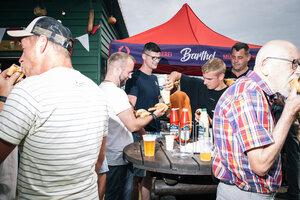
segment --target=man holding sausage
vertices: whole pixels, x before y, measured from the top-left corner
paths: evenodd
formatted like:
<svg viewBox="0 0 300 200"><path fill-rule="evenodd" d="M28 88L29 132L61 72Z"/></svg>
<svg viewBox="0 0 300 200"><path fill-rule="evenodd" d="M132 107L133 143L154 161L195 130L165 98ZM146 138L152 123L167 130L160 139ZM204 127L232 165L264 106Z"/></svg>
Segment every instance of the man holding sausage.
<svg viewBox="0 0 300 200"><path fill-rule="evenodd" d="M0 164L11 152L16 146L20 146L20 164L18 174L18 199L98 199L97 176L95 168L98 158L103 136L107 135L108 113L107 104L102 91L94 82L77 71L73 69L70 56L70 52L72 48L72 35L69 29L53 18L46 16L35 18L24 30L8 31L9 35L21 39L23 53L19 61L27 78L14 86L11 92L0 93L3 107L0 116ZM9 83L14 76L9 79L3 79L4 75L0 80L0 84ZM13 85L11 84L7 88L11 89Z"/></svg>
<svg viewBox="0 0 300 200"><path fill-rule="evenodd" d="M113 53L108 60L107 67L107 73L105 79L100 85L100 87L104 92L109 104L109 116L108 133L106 145L106 156L109 168L107 173L105 197L106 200L131 200L131 198L133 187L133 178L132 165L123 159L123 151L124 147L133 142L132 132L137 131L142 128L154 119L158 118L164 114L163 109L154 111L152 114L142 118L136 118L133 109L125 92L120 87L124 86L127 80L130 79L133 70L135 59L128 54L121 52Z"/></svg>
<svg viewBox="0 0 300 200"><path fill-rule="evenodd" d="M180 73L174 70L170 75L166 83L166 87L168 90L172 90L175 82L180 80L180 87L181 91L185 92L190 98L192 113L196 113L197 108L207 108L207 110L209 117L210 124L212 124L213 113L217 102L223 93L227 88L224 82L224 78L226 67L225 63L221 59L217 58L212 58L205 63L202 67L203 76L204 80L197 78L188 76ZM195 114L192 118L197 120L200 118L199 114Z"/></svg>
<svg viewBox="0 0 300 200"><path fill-rule="evenodd" d="M299 69L299 51L294 45L286 41L277 40L269 42L262 47L257 55L254 70L247 73L247 75L238 79L235 83L225 91L217 104L214 115L213 124L214 140L215 138L213 158L213 175L220 180L217 191L217 200L264 199L274 199L275 194L281 183L281 173L280 152L296 113L300 110L300 97L293 86L290 90L289 83L296 75L296 73ZM270 106L272 99L272 95L278 92L288 97L284 109L280 118L275 126Z"/></svg>

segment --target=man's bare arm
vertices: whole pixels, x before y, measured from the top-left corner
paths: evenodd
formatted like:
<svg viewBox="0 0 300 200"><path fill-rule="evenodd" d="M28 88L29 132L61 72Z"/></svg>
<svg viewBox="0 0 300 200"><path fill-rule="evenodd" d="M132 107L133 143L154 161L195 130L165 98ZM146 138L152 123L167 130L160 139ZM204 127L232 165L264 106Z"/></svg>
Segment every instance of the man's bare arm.
<svg viewBox="0 0 300 200"><path fill-rule="evenodd" d="M151 121L153 120L153 116L150 115L146 117L140 118L136 118L135 116L132 108L130 108L122 112L117 115L121 120L127 128L128 130L132 132L137 131L141 129ZM157 118L162 116L164 114L163 110L165 109L163 108L159 110L157 110L153 113Z"/></svg>
<svg viewBox="0 0 300 200"><path fill-rule="evenodd" d="M130 103L133 109L135 107L137 99L137 97L133 95L128 95L128 98ZM141 139L142 137L142 135L147 134L147 133L144 128L141 128L141 129L137 131L140 136Z"/></svg>
<svg viewBox="0 0 300 200"><path fill-rule="evenodd" d="M137 99L137 97L133 95L127 95L130 103L133 109L135 107Z"/></svg>
<svg viewBox="0 0 300 200"><path fill-rule="evenodd" d="M95 170L98 175L99 173L99 172L103 163L103 162L105 158L105 154L106 140L107 136L104 136L102 140L102 144L99 152L98 159L96 163Z"/></svg>
<svg viewBox="0 0 300 200"><path fill-rule="evenodd" d="M14 84L19 77L19 72L14 73L11 77L8 77L6 74L8 70L9 69L5 69L0 75L0 96L7 97L8 97L9 93L10 93L14 86ZM4 102L1 101L0 104L0 110L1 112L4 105Z"/></svg>
<svg viewBox="0 0 300 200"><path fill-rule="evenodd" d="M256 174L260 176L264 176L269 170L277 158L281 150L284 143L290 127L295 117L296 112L300 109L300 95L296 95L296 90L294 87L289 97L288 98L281 116L272 132L273 137L274 139L274 143L260 148L251 149L251 150L246 152L249 159L250 165L252 169Z"/></svg>
<svg viewBox="0 0 300 200"><path fill-rule="evenodd" d="M180 72L174 71L172 72L171 73L167 79L167 80L165 84L165 88L166 90L170 90L170 91L174 88L174 84L175 82L180 80L182 75Z"/></svg>

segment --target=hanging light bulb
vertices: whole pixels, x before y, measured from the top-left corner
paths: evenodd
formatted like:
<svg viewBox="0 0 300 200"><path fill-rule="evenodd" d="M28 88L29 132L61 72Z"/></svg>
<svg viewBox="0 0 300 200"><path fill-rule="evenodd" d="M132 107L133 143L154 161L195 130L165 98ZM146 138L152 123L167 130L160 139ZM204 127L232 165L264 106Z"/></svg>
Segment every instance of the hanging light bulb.
<svg viewBox="0 0 300 200"><path fill-rule="evenodd" d="M43 0L42 1L40 5L40 0L38 0L37 3L37 5L33 10L34 15L39 16L43 16L47 15L47 11L45 6L42 5L44 5L43 2ZM41 4L42 6L40 6Z"/></svg>

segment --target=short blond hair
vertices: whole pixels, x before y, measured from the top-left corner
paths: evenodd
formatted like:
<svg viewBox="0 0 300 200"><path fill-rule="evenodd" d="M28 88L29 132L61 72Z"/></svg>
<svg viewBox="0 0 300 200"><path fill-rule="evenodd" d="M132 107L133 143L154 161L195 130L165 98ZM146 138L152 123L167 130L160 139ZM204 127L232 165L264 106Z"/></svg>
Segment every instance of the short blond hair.
<svg viewBox="0 0 300 200"><path fill-rule="evenodd" d="M213 58L209 60L202 66L202 73L207 73L213 71L219 72L217 73L219 74L223 74L221 73L225 74L226 70L226 65L223 60L222 60L218 58Z"/></svg>
<svg viewBox="0 0 300 200"><path fill-rule="evenodd" d="M115 53L114 53L109 57L108 62L108 66L115 62L126 63L127 61L127 60L131 59L135 64L135 60L134 57L126 53L122 52L117 52Z"/></svg>

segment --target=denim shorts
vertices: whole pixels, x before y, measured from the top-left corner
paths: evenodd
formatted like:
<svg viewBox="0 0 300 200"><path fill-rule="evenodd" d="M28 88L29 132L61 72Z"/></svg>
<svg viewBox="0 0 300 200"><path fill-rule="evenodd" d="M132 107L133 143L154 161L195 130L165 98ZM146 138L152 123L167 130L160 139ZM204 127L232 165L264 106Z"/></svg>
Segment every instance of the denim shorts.
<svg viewBox="0 0 300 200"><path fill-rule="evenodd" d="M100 174L108 172L109 170L107 162L106 155L105 158L103 162L100 170L99 173Z"/></svg>
<svg viewBox="0 0 300 200"><path fill-rule="evenodd" d="M132 165L130 164L126 164L128 165L109 166L109 172L107 173L106 182L105 200L112 200L110 199L117 200L131 200L131 196L133 188L133 180Z"/></svg>

